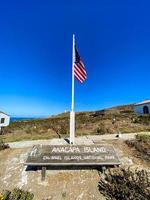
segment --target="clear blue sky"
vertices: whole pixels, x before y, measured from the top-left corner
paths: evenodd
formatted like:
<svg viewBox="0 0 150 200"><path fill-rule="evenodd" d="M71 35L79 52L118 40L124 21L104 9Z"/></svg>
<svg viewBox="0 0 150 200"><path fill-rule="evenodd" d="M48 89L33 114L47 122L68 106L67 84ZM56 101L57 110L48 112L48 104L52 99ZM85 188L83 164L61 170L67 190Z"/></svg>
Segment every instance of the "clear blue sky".
<svg viewBox="0 0 150 200"><path fill-rule="evenodd" d="M96 0L89 1L79 0L74 1L70 0L46 0L37 1L27 0L7 1L0 1L0 109L14 116L45 116L61 112L65 110L70 110L71 98L71 60L72 34L76 33L76 41L79 52L86 66L88 77L87 81L82 85L76 81L75 86L75 111L100 109L122 104L126 104L139 101L150 97L150 4L149 0Z"/></svg>

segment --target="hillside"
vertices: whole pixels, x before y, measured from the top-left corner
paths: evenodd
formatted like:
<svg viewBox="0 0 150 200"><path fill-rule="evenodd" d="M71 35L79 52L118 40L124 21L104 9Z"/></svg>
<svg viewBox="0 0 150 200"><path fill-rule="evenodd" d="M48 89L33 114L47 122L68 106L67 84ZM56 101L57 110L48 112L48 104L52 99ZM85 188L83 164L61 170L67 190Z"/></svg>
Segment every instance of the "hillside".
<svg viewBox="0 0 150 200"><path fill-rule="evenodd" d="M76 113L76 135L82 135L103 134L107 134L116 133L120 131L123 133L135 132L148 131L150 130L150 116L148 115L142 116L138 116L134 114L133 109L133 105L131 104L129 105L124 105L102 110L86 112L80 112ZM21 121L13 122L7 127L3 131L3 135L0 136L4 141L14 141L32 139L47 139L59 137L67 137L69 134L69 113L63 113L58 115L49 117L44 119L40 119L25 121ZM113 120L115 117L115 124Z"/></svg>

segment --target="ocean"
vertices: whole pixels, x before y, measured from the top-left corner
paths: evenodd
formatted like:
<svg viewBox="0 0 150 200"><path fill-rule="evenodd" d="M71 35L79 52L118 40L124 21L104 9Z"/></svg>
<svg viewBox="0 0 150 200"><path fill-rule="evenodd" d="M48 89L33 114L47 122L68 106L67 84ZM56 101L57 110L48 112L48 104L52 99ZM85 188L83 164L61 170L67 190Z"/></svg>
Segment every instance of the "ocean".
<svg viewBox="0 0 150 200"><path fill-rule="evenodd" d="M19 121L24 121L36 119L37 118L31 117L11 117L10 120L10 122Z"/></svg>

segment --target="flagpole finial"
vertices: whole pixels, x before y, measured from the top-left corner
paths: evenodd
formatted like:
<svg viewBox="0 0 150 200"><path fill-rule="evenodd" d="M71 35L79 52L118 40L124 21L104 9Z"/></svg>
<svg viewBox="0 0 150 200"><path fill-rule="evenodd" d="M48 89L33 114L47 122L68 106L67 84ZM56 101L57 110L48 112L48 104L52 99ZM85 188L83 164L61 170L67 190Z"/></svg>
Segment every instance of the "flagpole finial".
<svg viewBox="0 0 150 200"><path fill-rule="evenodd" d="M73 48L75 45L75 34L73 34Z"/></svg>
<svg viewBox="0 0 150 200"><path fill-rule="evenodd" d="M73 39L75 39L75 34L73 34Z"/></svg>

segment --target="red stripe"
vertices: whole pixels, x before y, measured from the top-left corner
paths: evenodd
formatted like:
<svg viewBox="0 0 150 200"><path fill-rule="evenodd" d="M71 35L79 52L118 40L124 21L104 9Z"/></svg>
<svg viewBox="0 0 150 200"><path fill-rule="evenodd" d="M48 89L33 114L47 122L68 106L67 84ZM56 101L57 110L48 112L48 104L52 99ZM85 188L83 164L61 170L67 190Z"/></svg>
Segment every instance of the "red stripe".
<svg viewBox="0 0 150 200"><path fill-rule="evenodd" d="M79 81L81 82L79 83L83 83L83 79L82 81L75 73L75 78Z"/></svg>
<svg viewBox="0 0 150 200"><path fill-rule="evenodd" d="M85 81L86 77L85 77L81 74L79 72L75 67L74 72L75 74L80 77L81 80L82 78L82 81Z"/></svg>
<svg viewBox="0 0 150 200"><path fill-rule="evenodd" d="M85 81L76 73L74 75L79 81L80 79L80 83L81 82Z"/></svg>
<svg viewBox="0 0 150 200"><path fill-rule="evenodd" d="M83 83L82 79L81 81L80 78L78 76L74 75L77 80L81 82L79 83Z"/></svg>
<svg viewBox="0 0 150 200"><path fill-rule="evenodd" d="M74 69L75 69L81 74L84 79L86 79L86 74L81 71L83 70L79 69L81 68L77 66L79 65L74 64Z"/></svg>
<svg viewBox="0 0 150 200"><path fill-rule="evenodd" d="M74 75L80 79L82 81L86 80L83 78L85 77L82 77L80 73L75 69L74 70Z"/></svg>
<svg viewBox="0 0 150 200"><path fill-rule="evenodd" d="M85 69L84 63L83 63L81 59L80 62L83 68Z"/></svg>
<svg viewBox="0 0 150 200"><path fill-rule="evenodd" d="M74 65L83 76L86 77L86 73L84 73L79 65L76 64Z"/></svg>
<svg viewBox="0 0 150 200"><path fill-rule="evenodd" d="M81 82L83 82L85 80L84 77L82 77L80 73L75 69L74 70L74 74L77 79Z"/></svg>
<svg viewBox="0 0 150 200"><path fill-rule="evenodd" d="M84 69L82 65L80 62L76 64L79 65L80 69L82 70L85 75L86 73L85 67Z"/></svg>

